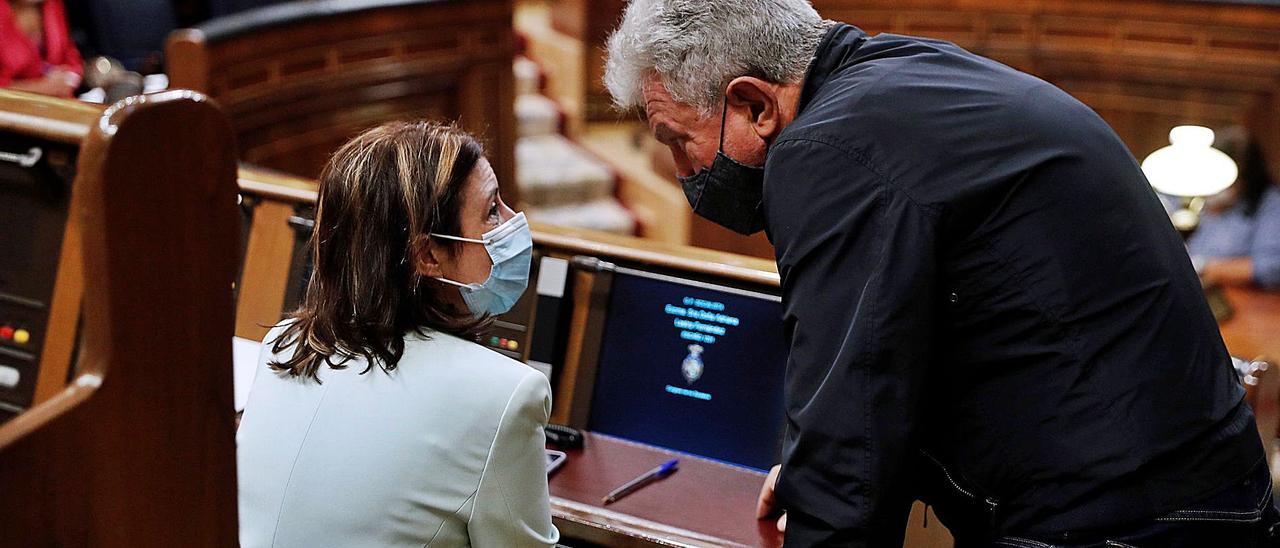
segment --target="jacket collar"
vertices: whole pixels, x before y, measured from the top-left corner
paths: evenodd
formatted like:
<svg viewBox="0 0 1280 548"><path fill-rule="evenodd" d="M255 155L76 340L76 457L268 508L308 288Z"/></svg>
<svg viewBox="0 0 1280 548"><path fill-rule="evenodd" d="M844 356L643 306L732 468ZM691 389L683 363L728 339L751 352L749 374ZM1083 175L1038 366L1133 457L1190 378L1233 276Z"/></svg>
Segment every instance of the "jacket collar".
<svg viewBox="0 0 1280 548"><path fill-rule="evenodd" d="M842 23L835 23L827 32L821 42L806 74L798 104L797 113L802 112L817 92L826 82L832 74L850 62L859 48L868 38L868 34L857 27Z"/></svg>

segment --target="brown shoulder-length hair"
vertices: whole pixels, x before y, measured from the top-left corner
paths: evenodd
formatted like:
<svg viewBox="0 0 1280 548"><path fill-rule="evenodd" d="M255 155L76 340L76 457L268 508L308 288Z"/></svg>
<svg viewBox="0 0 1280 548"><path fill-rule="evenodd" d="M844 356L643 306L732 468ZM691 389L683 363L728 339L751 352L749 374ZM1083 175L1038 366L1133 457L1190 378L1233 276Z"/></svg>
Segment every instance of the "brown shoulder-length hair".
<svg viewBox="0 0 1280 548"><path fill-rule="evenodd" d="M291 314L286 329L272 343L276 355L293 346L292 358L269 363L273 370L318 381L320 364L342 370L351 359L363 358L367 365L362 374L371 370L375 363L388 372L394 369L404 353L404 335L411 330L423 335L428 328L474 339L490 322L459 311L439 295L416 270L416 245L429 233L459 234L462 192L473 169L483 157L483 148L473 137L455 127L420 121L389 123L364 132L340 148L329 161L321 175L314 228L310 243L314 269L300 307ZM457 244L448 244L446 251L455 252Z"/></svg>

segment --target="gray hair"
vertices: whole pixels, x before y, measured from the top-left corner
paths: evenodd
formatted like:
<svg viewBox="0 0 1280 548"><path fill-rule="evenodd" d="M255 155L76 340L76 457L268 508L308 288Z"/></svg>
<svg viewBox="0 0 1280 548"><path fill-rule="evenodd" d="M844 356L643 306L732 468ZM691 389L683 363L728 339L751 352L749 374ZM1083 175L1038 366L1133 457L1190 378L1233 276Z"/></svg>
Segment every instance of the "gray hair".
<svg viewBox="0 0 1280 548"><path fill-rule="evenodd" d="M830 23L823 20L807 0L631 0L619 28L610 36L604 81L619 109L630 109L642 105L642 86L648 75L656 73L677 102L695 107L705 115L718 105L726 85L736 77L751 76L777 83L795 83L801 81Z"/></svg>

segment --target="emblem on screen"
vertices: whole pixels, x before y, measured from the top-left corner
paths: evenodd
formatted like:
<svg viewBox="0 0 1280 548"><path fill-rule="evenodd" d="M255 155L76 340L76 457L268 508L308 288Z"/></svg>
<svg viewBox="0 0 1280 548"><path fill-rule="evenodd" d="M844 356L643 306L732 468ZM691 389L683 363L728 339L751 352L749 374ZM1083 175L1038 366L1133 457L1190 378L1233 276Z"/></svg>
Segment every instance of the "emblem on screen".
<svg viewBox="0 0 1280 548"><path fill-rule="evenodd" d="M683 361L681 365L681 371L683 376L687 383L692 384L700 378L704 370L704 364L701 357L701 353L705 350L702 346L694 344L688 346L689 354Z"/></svg>

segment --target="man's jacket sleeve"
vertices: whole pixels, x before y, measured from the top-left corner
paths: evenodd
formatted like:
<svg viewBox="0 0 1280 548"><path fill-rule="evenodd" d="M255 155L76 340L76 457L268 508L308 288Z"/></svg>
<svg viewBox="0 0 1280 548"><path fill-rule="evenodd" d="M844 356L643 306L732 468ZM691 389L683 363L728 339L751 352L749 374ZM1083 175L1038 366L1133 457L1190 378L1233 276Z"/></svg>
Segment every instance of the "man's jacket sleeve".
<svg viewBox="0 0 1280 548"><path fill-rule="evenodd" d="M908 481L924 373L931 356L935 312L946 293L937 283L937 210L918 202L855 151L837 141L820 138L793 138L774 144L767 166L765 200L770 236L776 246L784 294L784 322L790 347L786 384L787 425L777 495L789 512L786 546L900 546L913 495Z"/></svg>

